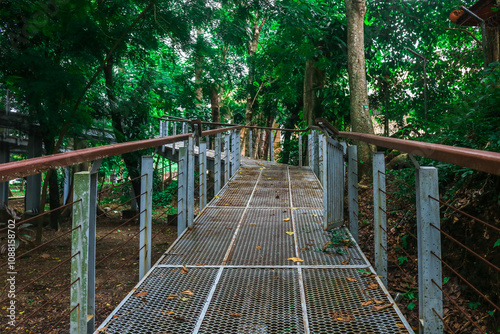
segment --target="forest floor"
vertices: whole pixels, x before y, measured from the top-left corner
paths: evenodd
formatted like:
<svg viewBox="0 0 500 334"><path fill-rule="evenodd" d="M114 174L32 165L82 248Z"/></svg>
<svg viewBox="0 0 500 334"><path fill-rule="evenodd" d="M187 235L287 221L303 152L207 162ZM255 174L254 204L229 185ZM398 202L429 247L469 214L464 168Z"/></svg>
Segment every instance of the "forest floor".
<svg viewBox="0 0 500 334"><path fill-rule="evenodd" d="M69 300L70 270L71 244L70 221L62 222L59 231L44 229L43 242L47 242L58 236L63 235L52 242L35 250L16 261L16 310L18 311L16 324L21 325L12 332L17 333L68 333L70 305ZM97 232L98 236L96 256L98 262L110 254L114 253L96 267L96 327L101 323L132 289L138 281L138 266L139 234L138 219L134 219L112 232L117 227L125 222L119 213L113 213L114 205L107 204L112 210L97 221ZM152 234L157 236L153 241L152 263L156 262L177 237L177 227L154 222ZM0 306L2 314L6 314L8 285L6 284L0 288ZM8 332L7 317L2 316L0 322L0 333ZM23 204L22 200L16 200L9 203L11 207L19 209ZM30 250L27 244L17 249L18 256ZM0 259L1 265L7 261L6 254L1 254ZM4 277L6 270L2 270L1 281L5 282ZM32 281L49 271L47 275L33 282ZM27 284L26 288L20 291Z"/></svg>

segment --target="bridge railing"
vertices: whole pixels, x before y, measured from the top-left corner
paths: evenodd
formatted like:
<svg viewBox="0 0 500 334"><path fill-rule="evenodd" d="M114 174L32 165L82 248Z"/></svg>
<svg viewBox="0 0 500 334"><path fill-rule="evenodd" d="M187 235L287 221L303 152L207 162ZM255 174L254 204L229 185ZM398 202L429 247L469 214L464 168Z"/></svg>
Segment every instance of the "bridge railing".
<svg viewBox="0 0 500 334"><path fill-rule="evenodd" d="M1 264L8 276L9 292L0 299L9 306L4 332L11 333L23 329L28 329L47 333L62 325L72 333L93 333L96 320L96 293L102 292L112 275L103 278L96 285L96 268L102 268L108 260L124 255L120 252L131 243L138 241L137 250L125 255L122 267L113 269L117 271L129 263L138 262L139 281L148 272L151 266L154 239L163 233L163 228L153 233L153 220L158 221L170 212L166 210L160 215L154 211L153 194L157 189L153 188L153 155L141 156L140 176L98 191L98 175L103 158L149 149L156 149L155 155L161 156L169 144L177 146L179 152L178 161L177 213L170 216L164 225L177 221L178 235L184 233L193 223L195 202L194 179L194 168L199 169L199 211L203 210L208 201L207 155L206 144L210 137L215 143L215 175L212 187L218 192L240 166L239 126L203 131L193 123L193 132L138 141L90 148L8 163L0 165L0 182L42 173L51 169L62 168L92 161L90 171L74 173L72 201L55 210L72 209L71 227L39 245L24 252L18 246L21 237L34 221L43 229L43 217L53 212L48 211L29 219L20 219L14 210L8 209L12 216L8 223L0 227L0 233L5 235L6 255ZM121 191L133 181L140 181L140 193L135 195L129 200L119 204L115 209L126 206L135 201L139 202L139 211L126 218L110 231L100 231L100 221L105 218L107 212L98 213L98 202L114 188ZM69 248L69 255L41 275L28 276L29 266L23 264L25 258L41 251L50 252L51 247ZM49 278L63 282L51 285L50 289L57 292L27 303L30 298L16 299L16 294L26 294L42 281L46 282ZM60 315L54 323L45 323L38 329L32 325L40 314L54 312L51 308L57 300ZM131 230L126 240L110 249L106 248L106 240L127 227ZM70 245L62 245L60 240L65 240L71 235ZM195 166L194 152L195 146L198 150L198 158ZM225 144L224 161L220 152ZM65 297L68 303L59 304ZM69 265L69 272L61 273ZM71 278L66 282L68 273ZM136 220L139 226L133 226Z"/></svg>
<svg viewBox="0 0 500 334"><path fill-rule="evenodd" d="M333 138L345 138L407 153L415 166L415 185L405 184L407 190L414 189L415 195L416 236L410 233L416 240L418 252L417 257L412 256L400 245L388 245L388 230L393 227L387 225L387 219L391 212L387 206L387 198L389 194L386 187L386 182L389 175L385 165L385 154L382 150L374 153L372 159L373 200L374 250L375 270L387 287L388 280L388 250L400 249L418 265L418 296L420 333L443 333L445 327L451 334L455 331L442 320L448 315L443 315L443 293L454 305L479 332L485 333L483 328L462 309L445 291L442 266L446 267L447 272L459 279L481 298L493 309L492 313L500 311L500 306L486 294L482 292L447 262L448 249L442 252L442 235L455 245L477 258L490 274L498 276L500 270L499 265L491 262L450 235L441 224L440 205L451 210L452 214L465 215L470 219L481 224L487 231L486 235L500 232L500 228L468 214L452 206L441 198L439 192L438 169L434 167L420 166L412 155L416 155L500 176L500 153L476 150L408 140L404 140L359 133L339 132L324 119L318 119L317 123L323 130L323 143L337 143ZM356 145L348 145L345 160L332 160L329 156L329 152L316 144L315 135L310 135L309 163L325 185L330 177L336 178L336 173L346 176L347 182L348 222L352 236L358 241L359 210L358 205L358 165ZM324 168L325 161L335 166ZM340 183L336 186L343 191L344 187ZM329 217L325 222L325 226L331 221ZM317 151L325 157L317 157ZM321 170L329 175L324 177Z"/></svg>

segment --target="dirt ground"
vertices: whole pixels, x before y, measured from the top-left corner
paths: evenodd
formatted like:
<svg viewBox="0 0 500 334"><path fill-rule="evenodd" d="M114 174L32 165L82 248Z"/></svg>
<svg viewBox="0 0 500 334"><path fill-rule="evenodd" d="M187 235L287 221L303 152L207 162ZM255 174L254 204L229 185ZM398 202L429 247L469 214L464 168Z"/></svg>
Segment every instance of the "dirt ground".
<svg viewBox="0 0 500 334"><path fill-rule="evenodd" d="M70 271L71 243L71 232L22 257L16 261L16 307L18 327L12 333L68 333L70 305L69 300ZM100 324L128 293L138 281L138 265L139 235L134 236L139 230L137 218L133 220L111 233L110 232L124 222L119 214L111 211L97 221L97 232L98 236L96 256L97 263L118 248L120 249L96 267L96 326ZM176 226L166 225L166 216L157 220L153 219L153 243L152 262L155 263L177 237ZM6 284L0 288L0 307L3 315L0 319L0 332L7 333L9 328L6 316L9 301L7 294L9 286ZM44 229L43 243L71 230L70 221L61 223L59 231ZM7 267L3 266L0 272L1 282L6 282ZM30 248L25 245L17 249L17 255L27 252ZM6 254L1 254L0 261L2 265L8 260ZM33 282L32 281L55 267L53 271ZM130 239L124 246L120 245ZM27 288L18 291L28 284ZM8 203L13 207L17 204Z"/></svg>

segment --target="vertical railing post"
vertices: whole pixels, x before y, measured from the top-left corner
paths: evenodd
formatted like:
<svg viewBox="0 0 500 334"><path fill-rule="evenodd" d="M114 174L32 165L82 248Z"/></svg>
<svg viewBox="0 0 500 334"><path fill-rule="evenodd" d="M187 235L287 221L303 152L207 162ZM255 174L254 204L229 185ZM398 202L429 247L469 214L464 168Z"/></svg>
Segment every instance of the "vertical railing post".
<svg viewBox="0 0 500 334"><path fill-rule="evenodd" d="M269 145L270 155L270 161L273 162L274 162L274 135L273 130L270 130L270 141Z"/></svg>
<svg viewBox="0 0 500 334"><path fill-rule="evenodd" d="M385 169L384 152L375 152L373 158L373 190L374 212L374 227L375 269L377 274L381 276L381 280L386 287L387 285L387 228L385 184Z"/></svg>
<svg viewBox="0 0 500 334"><path fill-rule="evenodd" d="M207 142L200 140L199 149L199 195L199 207L200 211L203 210L206 205L207 201L207 158L206 154L207 150Z"/></svg>
<svg viewBox="0 0 500 334"><path fill-rule="evenodd" d="M173 130L173 136L177 135L177 122L175 121L172 122ZM176 143L174 142L172 146L172 154L175 154L176 147ZM178 171L179 173L179 169L178 167Z"/></svg>
<svg viewBox="0 0 500 334"><path fill-rule="evenodd" d="M427 334L439 334L443 333L443 324L439 317L443 317L442 284L442 266L440 261L441 255L441 246L440 221L439 203L432 198L439 199L438 176L438 172L436 168L432 167L418 167L416 173L417 236L418 245L419 316L420 320L419 324L420 332Z"/></svg>
<svg viewBox="0 0 500 334"><path fill-rule="evenodd" d="M96 255L96 230L97 208L97 203L98 199L97 195L98 181L98 173L101 163L101 159L92 164L90 175L89 198L89 221L88 244L88 272L87 276L88 280L87 284L88 288L87 303L87 333L94 333L95 325L95 277Z"/></svg>
<svg viewBox="0 0 500 334"><path fill-rule="evenodd" d="M188 227L192 226L194 219L194 150L195 132L193 135L189 137L188 141L187 154L187 169L188 169L186 177L187 179L187 200L186 204L187 214L187 225Z"/></svg>
<svg viewBox="0 0 500 334"><path fill-rule="evenodd" d="M139 254L139 280L141 280L151 267L151 246L152 224L152 198L153 176L153 156L142 156L141 163L141 189L140 208L141 212L140 217L140 241L139 245L140 249Z"/></svg>
<svg viewBox="0 0 500 334"><path fill-rule="evenodd" d="M249 152L248 157L251 158L253 157L253 136L251 128L248 132Z"/></svg>
<svg viewBox="0 0 500 334"><path fill-rule="evenodd" d="M235 171L236 171L240 168L241 162L241 131L242 130L238 129L236 131L237 153L237 166Z"/></svg>
<svg viewBox="0 0 500 334"><path fill-rule="evenodd" d="M302 156L302 133L299 132L299 139L298 137L299 143L299 167L303 167Z"/></svg>
<svg viewBox="0 0 500 334"><path fill-rule="evenodd" d="M326 140L326 135L322 134L318 134L318 173L319 171L318 178L325 188L326 186L326 176L327 171L323 169L326 168L327 161L326 160L327 151Z"/></svg>
<svg viewBox="0 0 500 334"><path fill-rule="evenodd" d="M234 130L231 131L230 150L230 176L234 175L235 171L236 163L236 151L235 153L236 147L236 131Z"/></svg>
<svg viewBox="0 0 500 334"><path fill-rule="evenodd" d="M178 197L177 199L178 203L177 212L178 210L177 225L177 229L178 235L179 237L187 227L187 209L186 211L187 203L187 177L186 179L188 169L187 166L187 147L179 147L178 173Z"/></svg>
<svg viewBox="0 0 500 334"><path fill-rule="evenodd" d="M316 131L314 131L313 134L314 155L314 171L316 175L318 178L320 177L319 172L319 133Z"/></svg>
<svg viewBox="0 0 500 334"><path fill-rule="evenodd" d="M221 133L217 133L215 137L215 145L214 143L215 148L214 165L214 195L217 195L221 188Z"/></svg>
<svg viewBox="0 0 500 334"><path fill-rule="evenodd" d="M328 180L328 176L330 176L327 169L332 166L333 162L333 155L328 154L328 144L326 135L322 135L318 138L320 139L320 143L319 147L324 150L325 154L325 163L320 166L326 169L320 173L323 177L320 180L323 186L323 210L324 228L327 228L328 224L332 218L331 206L329 205L329 201L331 200L330 196L330 192Z"/></svg>
<svg viewBox="0 0 500 334"><path fill-rule="evenodd" d="M313 145L314 137L312 130L311 132L308 136L309 156L309 166L314 173L314 143Z"/></svg>
<svg viewBox="0 0 500 334"><path fill-rule="evenodd" d="M358 195L358 174L357 151L357 145L351 145L347 147L348 157L348 194L349 216L349 226L350 232L357 243L359 240L359 233L358 231L359 227L358 216L359 212Z"/></svg>
<svg viewBox="0 0 500 334"><path fill-rule="evenodd" d="M73 197L76 202L73 206L72 239L72 255L78 254L71 259L71 282L74 282L70 289L71 298L70 307L72 308L77 307L70 315L70 333L81 334L87 333L87 313L88 279L87 275L88 267L88 242L89 230L90 208L90 172L82 172L74 174L74 188Z"/></svg>
<svg viewBox="0 0 500 334"><path fill-rule="evenodd" d="M230 134L225 134L224 139L224 143L225 161L224 159L225 173L224 184L227 183L230 177L230 165L231 167L230 158L231 155L230 150Z"/></svg>

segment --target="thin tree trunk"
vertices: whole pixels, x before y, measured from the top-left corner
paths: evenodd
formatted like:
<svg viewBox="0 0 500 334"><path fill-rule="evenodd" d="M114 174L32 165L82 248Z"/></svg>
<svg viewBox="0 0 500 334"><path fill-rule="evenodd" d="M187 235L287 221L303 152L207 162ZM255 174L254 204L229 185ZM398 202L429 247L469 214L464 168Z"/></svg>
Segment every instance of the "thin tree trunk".
<svg viewBox="0 0 500 334"><path fill-rule="evenodd" d="M349 86L350 90L350 116L352 131L357 132L373 134L374 132L369 110L368 103L367 89L365 67L364 40L364 19L366 12L366 4L364 0L346 0L347 35L348 57ZM359 166L362 175L368 175L370 169L370 165L372 149L368 144L361 142L357 142L358 148L358 160L365 162Z"/></svg>

